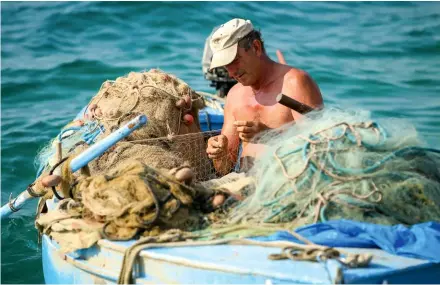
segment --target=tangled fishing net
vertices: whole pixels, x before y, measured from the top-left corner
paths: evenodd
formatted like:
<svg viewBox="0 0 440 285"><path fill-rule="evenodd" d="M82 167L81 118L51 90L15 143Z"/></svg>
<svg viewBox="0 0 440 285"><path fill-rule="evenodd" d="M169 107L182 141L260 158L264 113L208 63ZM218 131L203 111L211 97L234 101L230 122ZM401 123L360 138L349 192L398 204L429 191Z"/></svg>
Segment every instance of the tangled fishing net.
<svg viewBox="0 0 440 285"><path fill-rule="evenodd" d="M390 225L399 223L409 225L422 222L440 220L440 151L423 147L415 129L409 123L394 119L383 120L380 124L371 120L367 113L341 111L334 108L309 115L296 124L289 124L280 129L268 131L258 139L258 143L265 145L265 152L257 158L248 174L256 180L249 196L235 207L231 208L226 218L227 224L251 224L274 223L284 224L290 228L318 222L342 218L373 223Z"/></svg>
<svg viewBox="0 0 440 285"><path fill-rule="evenodd" d="M203 106L203 99L184 82L159 70L152 70L143 73L131 73L114 81L106 81L79 118L67 125L48 147L42 150L38 159L42 162L41 173L47 174L50 169L62 177L62 182L42 200L49 199L58 191L64 198L55 209L38 217L36 224L40 231L54 237L66 251L88 247L101 238L124 240L145 236L154 236L172 228L201 233L204 237L245 236L265 235L281 229L291 229L308 224L342 218L381 224L412 224L440 219L440 151L424 147L411 124L398 120L373 121L368 113L328 109L311 113L299 121L261 134L254 142L263 146L263 150L246 173L232 173L220 178L206 155L206 140L216 132L201 133L197 110ZM148 125L137 130L92 162L80 173L71 173L68 166L71 159L139 114L147 115ZM219 192L227 201L217 209L211 208L212 201ZM70 157L63 165L54 168L60 157ZM56 149L60 141L62 152L57 154Z"/></svg>
<svg viewBox="0 0 440 285"><path fill-rule="evenodd" d="M46 190L46 195L40 200L38 212L44 212L45 201L55 196L61 201L54 210L40 216L36 223L38 229L56 239L66 251L91 245L102 237L114 240L128 240L140 234L157 234L163 230L174 228L190 230L198 229L207 222L201 218L204 203L193 203L194 198L206 200L206 187L200 187L198 192L185 184L216 178L216 173L206 154L206 141L214 132L201 133L197 110L204 106L204 99L190 88L186 83L170 74L154 69L147 72L130 74L112 81L106 81L81 114L72 122L65 126L57 137L45 148L41 151L37 159L42 165L39 172L41 176L34 185L41 188L41 178L48 174L55 174L63 177L58 186ZM139 114L147 115L148 121L147 125L138 129L109 149L77 173L72 173L69 166L72 159L122 126ZM79 219L82 227L73 226L78 224Z"/></svg>
<svg viewBox="0 0 440 285"><path fill-rule="evenodd" d="M81 152L93 144L101 140L125 124L138 115L143 114L147 116L148 122L145 126L137 130L88 165L93 173L101 173L117 166L129 158L136 159L153 167L170 169L174 167L178 167L185 163L193 168L196 180L206 180L213 177L211 163L206 155L206 137L210 135L201 133L198 115L198 110L204 106L204 100L184 82L175 76L157 69L153 69L147 72L140 73L132 72L125 77L120 77L113 81L105 81L98 92L92 99L81 115L77 119L65 126L61 132L47 147L42 150L37 158L37 164L41 165L40 173L49 170L59 159L56 154L56 144L62 141L62 157Z"/></svg>
<svg viewBox="0 0 440 285"><path fill-rule="evenodd" d="M102 238L106 238L110 240L129 240L139 235L156 235L169 229L199 230L205 222L199 204L195 199L204 199L204 193L177 181L170 173L152 168L136 160L129 160L119 166L109 171L104 175L84 176L79 177L71 190L71 198L67 198L60 201L55 210L41 216L37 221L37 226L42 232L54 237L67 252L81 247L85 244L90 245ZM81 219L80 226L73 226L78 224ZM63 172L67 171L64 166Z"/></svg>

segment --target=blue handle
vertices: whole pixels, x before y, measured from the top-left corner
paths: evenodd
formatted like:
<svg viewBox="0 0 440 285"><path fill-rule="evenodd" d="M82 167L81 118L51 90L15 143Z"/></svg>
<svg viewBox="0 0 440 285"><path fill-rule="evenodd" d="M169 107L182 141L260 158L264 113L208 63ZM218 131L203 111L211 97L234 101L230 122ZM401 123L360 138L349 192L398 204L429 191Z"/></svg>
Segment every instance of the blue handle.
<svg viewBox="0 0 440 285"><path fill-rule="evenodd" d="M144 115L140 115L130 121L125 125L107 137L95 144L91 147L83 152L78 156L71 161L70 166L73 173L78 170L97 157L103 153L116 143L130 134L135 130L147 123L147 117ZM20 210L23 205L34 198L27 190L21 192L17 198L10 200L10 202L0 208L0 215L1 219L7 218L11 214L16 211Z"/></svg>
<svg viewBox="0 0 440 285"><path fill-rule="evenodd" d="M125 125L102 140L93 145L88 149L83 152L72 160L70 164L71 171L75 172L86 165L91 161L102 154L112 146L122 139L126 137L130 134L135 130L147 123L147 117L144 115L139 115L130 121Z"/></svg>

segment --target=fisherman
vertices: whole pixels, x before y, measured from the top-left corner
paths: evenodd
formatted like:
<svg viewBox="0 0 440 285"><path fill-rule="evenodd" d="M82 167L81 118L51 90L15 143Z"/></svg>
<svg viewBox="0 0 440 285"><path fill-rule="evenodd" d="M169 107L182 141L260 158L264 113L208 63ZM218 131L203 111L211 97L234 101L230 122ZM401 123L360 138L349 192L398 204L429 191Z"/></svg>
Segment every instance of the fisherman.
<svg viewBox="0 0 440 285"><path fill-rule="evenodd" d="M212 160L217 171L225 176L235 167L236 171L245 170L250 166L243 166L243 161L251 162L262 150L262 145L251 142L255 135L264 130L278 128L285 124L299 119L301 114L276 102L276 96L281 93L313 108L323 107L323 100L319 88L309 74L302 70L271 60L266 52L260 31L255 30L250 20L235 18L220 26L211 37L210 44L213 54L210 69L224 66L231 77L238 81L227 94L224 110L224 124L220 135L212 137L208 141L207 154Z"/></svg>

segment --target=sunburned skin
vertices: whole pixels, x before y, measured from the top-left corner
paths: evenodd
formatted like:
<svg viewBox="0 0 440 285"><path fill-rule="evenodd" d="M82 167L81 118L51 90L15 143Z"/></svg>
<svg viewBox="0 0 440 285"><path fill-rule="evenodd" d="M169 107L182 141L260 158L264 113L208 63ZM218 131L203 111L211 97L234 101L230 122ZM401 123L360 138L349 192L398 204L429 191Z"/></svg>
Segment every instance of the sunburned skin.
<svg viewBox="0 0 440 285"><path fill-rule="evenodd" d="M224 121L221 134L209 139L206 151L209 157L213 162L216 171L222 175L226 175L234 168L240 171L245 171L252 167L253 160L263 153L265 146L254 141L255 136L265 130L278 128L288 123L299 119L301 114L277 102L277 95L281 93L299 102L312 108L321 108L323 104L321 93L318 86L305 71L286 65L284 57L281 52L277 50L277 55L280 63L271 60L266 53L260 32L255 30L250 22L242 19L233 19L220 27L213 35L210 43L213 50L213 60L210 67L218 67L222 64L230 76L239 82L228 92L224 110ZM214 208L220 206L225 200L221 193L212 199Z"/></svg>
<svg viewBox="0 0 440 285"><path fill-rule="evenodd" d="M263 70L262 72L246 72L245 66L238 67L239 63L235 60L229 66L225 66L229 73L239 81L229 92L226 100L224 122L223 128L220 136L212 138L207 150L208 155L212 158L217 169L224 174L236 163L239 144L242 141L242 149L241 158L247 157L251 160L259 155L265 146L251 142L255 135L264 130L278 128L285 124L301 118L301 114L276 102L277 94L282 93L302 103L315 108L322 107L323 101L319 88L310 76L302 70L274 62L267 57L261 60L259 68ZM238 49L238 58L246 63L248 59L245 51ZM224 161L218 162L227 152L229 156L229 163Z"/></svg>
<svg viewBox="0 0 440 285"><path fill-rule="evenodd" d="M231 142L231 150L235 149L235 144L239 143L236 137L241 139L243 148L242 157L256 157L261 150L261 146L251 142L250 141L256 134L264 130L277 128L285 124L294 120L294 117L291 110L276 102L276 96L281 92L289 92L283 89L285 77L288 72L287 68L281 68L282 73L266 86L256 92L249 86L244 86L239 83L234 88L227 99L232 110L233 125L235 129L229 127L230 134L225 127L225 134Z"/></svg>

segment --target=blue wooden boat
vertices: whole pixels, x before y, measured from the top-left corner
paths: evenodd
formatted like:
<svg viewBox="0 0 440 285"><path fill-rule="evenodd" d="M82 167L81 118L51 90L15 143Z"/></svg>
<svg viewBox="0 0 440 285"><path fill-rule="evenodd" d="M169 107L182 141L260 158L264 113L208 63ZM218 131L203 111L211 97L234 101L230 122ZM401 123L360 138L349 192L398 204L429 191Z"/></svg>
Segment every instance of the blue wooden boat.
<svg viewBox="0 0 440 285"><path fill-rule="evenodd" d="M134 283L139 284L145 283L212 284L323 284L337 283L338 272L342 272L343 282L349 284L411 283L424 284L439 283L440 264L424 260L393 255L379 249L373 249L349 248L348 251L373 253L374 257L369 267L353 269L342 269L336 260L323 263L304 261L281 260L277 261L268 260L266 256L275 252L273 248L259 246L227 245L216 245L214 246L198 246L171 248L157 248L142 251L139 258L134 271ZM72 284L115 283L118 279L124 252L135 241L123 242L113 242L106 240L99 241L97 245L89 249L66 255L60 254L56 243L46 236L43 236L43 269L46 283Z"/></svg>
<svg viewBox="0 0 440 285"><path fill-rule="evenodd" d="M410 257L411 253L404 256L390 253L391 249L352 247L343 247L344 251L356 253L371 253L374 257L366 268L348 268L340 260L334 259L319 262L290 260L269 260L268 255L276 253L277 249L270 247L271 241L267 239L253 245L237 245L227 244L153 248L141 251L133 269L133 283L229 284L284 284L288 283L311 284L345 283L350 284L383 283L440 283L440 262L436 260ZM46 283L72 284L89 283L116 283L123 263L124 252L137 241L135 240L120 242L101 239L95 246L68 254L62 254L57 243L44 234L42 240L43 269ZM204 94L208 101L208 106L200 110L199 115L202 131L219 130L223 124L222 99ZM390 231L386 233L392 245L398 231L395 227L389 227ZM339 237L333 233L326 241L331 245L338 244ZM421 239L426 237L416 235L416 231L402 234L410 239L415 237ZM271 238L280 242L289 242L289 238L280 236ZM440 247L440 239L436 237L438 242L427 246ZM307 238L314 238L311 234L302 234ZM388 228L382 226L378 231L384 231Z"/></svg>
<svg viewBox="0 0 440 285"><path fill-rule="evenodd" d="M332 247L342 252L374 255L371 261L366 267L355 268L348 266L343 257L331 259L310 261L286 259L282 260L269 260L268 255L280 253L280 247L287 246L293 242L300 243L295 237L286 232L279 232L271 236L251 239L246 239L249 244L190 244L186 243L176 247L161 246L142 250L135 260L133 269L130 273L133 283L228 284L283 284L287 283L312 284L345 283L350 284L383 283L408 283L427 284L440 283L440 224L436 222L415 225L409 229L402 226L385 226L342 220L310 225L296 230L305 238L317 244ZM51 284L117 283L124 260L124 254L136 241L113 241L102 239L95 246L66 254L62 253L58 244L47 235L42 235L42 257L45 282ZM202 92L198 92L206 98L207 106L199 111L199 119L202 131L210 131L222 129L224 99ZM46 202L50 210L57 202L56 198ZM2 218L8 214L9 209L6 204L2 209Z"/></svg>

